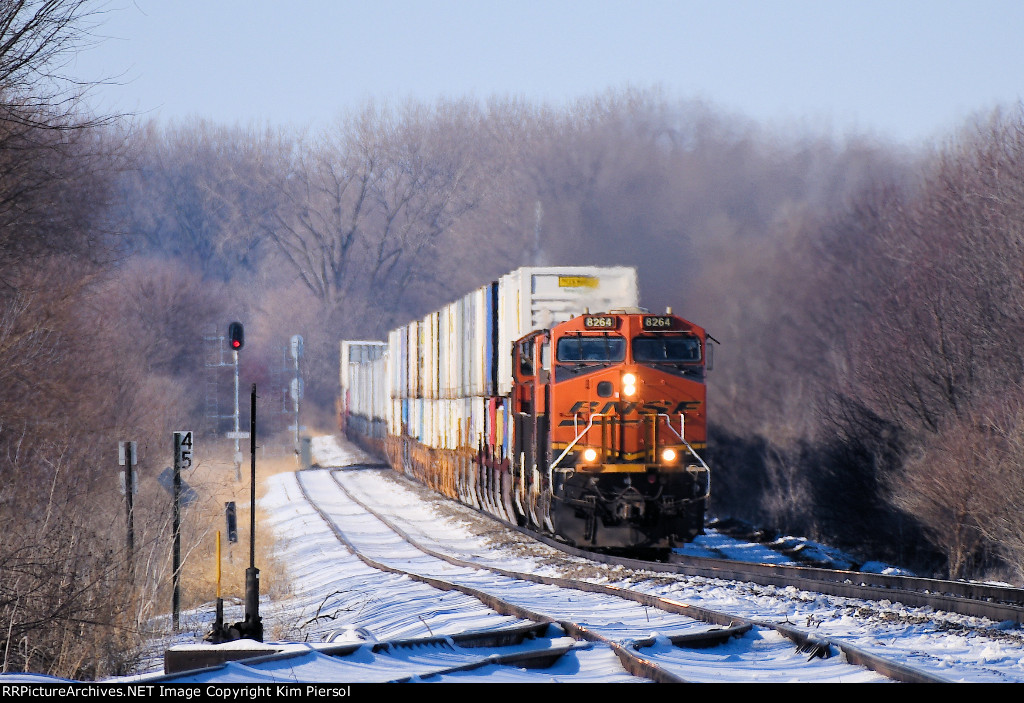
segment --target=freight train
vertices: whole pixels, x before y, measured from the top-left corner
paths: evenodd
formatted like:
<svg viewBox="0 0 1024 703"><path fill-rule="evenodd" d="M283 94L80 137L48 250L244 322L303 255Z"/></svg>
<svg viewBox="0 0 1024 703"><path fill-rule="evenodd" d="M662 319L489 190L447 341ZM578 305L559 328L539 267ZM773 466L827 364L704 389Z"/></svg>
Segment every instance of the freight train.
<svg viewBox="0 0 1024 703"><path fill-rule="evenodd" d="M583 548L626 551L661 550L689 541L703 532L704 513L710 493L710 470L700 454L706 447L706 374L709 338L704 329L670 312L655 314L638 307L636 271L627 267L523 267L415 321L390 332L387 341L342 341L338 427L350 438L385 458L395 468L445 495L507 521L544 533Z"/></svg>

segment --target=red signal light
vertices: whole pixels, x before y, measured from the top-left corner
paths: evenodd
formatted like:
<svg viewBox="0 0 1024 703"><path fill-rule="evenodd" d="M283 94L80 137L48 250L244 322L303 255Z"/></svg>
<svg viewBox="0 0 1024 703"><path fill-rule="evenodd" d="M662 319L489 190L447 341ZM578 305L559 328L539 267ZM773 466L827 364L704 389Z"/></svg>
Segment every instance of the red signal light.
<svg viewBox="0 0 1024 703"><path fill-rule="evenodd" d="M244 331L243 326L239 321L230 323L228 331L229 345L232 351L238 351L244 346Z"/></svg>

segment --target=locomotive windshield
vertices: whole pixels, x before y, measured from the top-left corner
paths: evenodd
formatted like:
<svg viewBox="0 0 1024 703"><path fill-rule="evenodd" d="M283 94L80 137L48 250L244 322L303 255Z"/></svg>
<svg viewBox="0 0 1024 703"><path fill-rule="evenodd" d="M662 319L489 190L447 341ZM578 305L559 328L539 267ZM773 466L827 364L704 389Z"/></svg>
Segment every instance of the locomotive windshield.
<svg viewBox="0 0 1024 703"><path fill-rule="evenodd" d="M600 362L622 362L625 358L626 340L618 335L607 335L589 336L578 335L564 336L558 340L556 351L556 360L560 362L577 363Z"/></svg>
<svg viewBox="0 0 1024 703"><path fill-rule="evenodd" d="M633 339L632 346L632 353L634 361L641 363L698 363L701 359L700 339L692 335L653 335L651 336L639 336Z"/></svg>

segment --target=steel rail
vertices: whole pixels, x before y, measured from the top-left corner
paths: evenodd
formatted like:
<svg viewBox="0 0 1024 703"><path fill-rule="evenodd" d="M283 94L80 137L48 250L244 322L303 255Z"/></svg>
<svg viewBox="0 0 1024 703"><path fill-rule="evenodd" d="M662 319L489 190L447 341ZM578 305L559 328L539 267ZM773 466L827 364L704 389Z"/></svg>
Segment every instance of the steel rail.
<svg viewBox="0 0 1024 703"><path fill-rule="evenodd" d="M405 576L442 590L460 592L475 598L500 614L509 615L533 622L559 626L566 632L580 639L602 643L610 647L619 659L625 671L635 676L661 683L684 683L687 682L652 661L588 629L568 621L562 621L524 608L472 587L390 566L363 553L349 540L332 519L310 496L301 479L302 472L296 472L296 480L306 502L316 511L339 540L361 561L372 568ZM482 569L477 563L469 568ZM421 547L409 542L422 551ZM406 539L402 532L397 533ZM345 489L339 484L339 489Z"/></svg>
<svg viewBox="0 0 1024 703"><path fill-rule="evenodd" d="M762 585L792 587L829 595L874 601L895 601L911 607L927 607L958 614L1024 624L1024 589L1004 586L898 575L878 574L804 566L761 564L719 558L671 554L668 562L646 560L584 549L508 521L469 505L459 504L488 519L570 555L628 568L734 581L746 581Z"/></svg>
<svg viewBox="0 0 1024 703"><path fill-rule="evenodd" d="M709 631L708 638L726 639L746 632L755 626L773 630L794 642L799 649L815 656L829 657L836 651L842 652L847 661L864 667L897 681L915 683L946 683L950 681L938 676L864 651L843 643L815 637L794 627L769 621L735 616L643 592L587 581L515 571L462 559L430 549L419 543L392 521L355 496L338 481L336 472L332 472L332 477L349 498L386 525L418 550L454 565L487 570L506 577L527 580L542 584L616 596L668 612L685 615L726 629ZM612 558L611 563L627 566L626 562L639 569L648 569L652 563L638 560L617 560ZM577 632L572 624L560 620L559 624L569 632ZM592 553L576 549L583 558L592 558Z"/></svg>
<svg viewBox="0 0 1024 703"><path fill-rule="evenodd" d="M552 644L553 640L569 638L546 636L549 626L545 623L531 623L526 625L519 624L494 630L459 633L442 637L404 638L384 641L352 642L319 646L306 650L296 649L234 659L213 665L169 672L161 676L146 679L147 684L180 682L202 676L208 680L213 672L226 669L232 662L257 669L261 664L272 664L305 657L312 653L341 658L351 655L365 647L376 653L404 650L421 650L431 646L450 651L454 647L465 649L519 645L515 652L491 653L471 658L467 657L459 664L444 663L431 666L425 661L423 670L385 681L402 682L471 670L490 665L501 665L528 668L546 668L579 645L575 644Z"/></svg>

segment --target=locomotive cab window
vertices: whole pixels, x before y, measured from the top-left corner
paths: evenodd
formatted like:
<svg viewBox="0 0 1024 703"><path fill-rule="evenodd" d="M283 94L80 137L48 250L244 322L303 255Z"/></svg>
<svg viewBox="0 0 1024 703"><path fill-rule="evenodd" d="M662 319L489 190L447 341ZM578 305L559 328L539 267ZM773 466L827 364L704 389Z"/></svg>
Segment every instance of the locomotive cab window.
<svg viewBox="0 0 1024 703"><path fill-rule="evenodd" d="M534 349L534 344L531 338L531 340L520 343L517 348L517 352L519 371L520 376L528 377L534 375L534 363L533 359Z"/></svg>
<svg viewBox="0 0 1024 703"><path fill-rule="evenodd" d="M680 363L693 364L701 361L701 347L699 338L693 335L642 335L633 339L632 344L633 360L639 363Z"/></svg>
<svg viewBox="0 0 1024 703"><path fill-rule="evenodd" d="M624 338L618 335L585 336L576 334L565 336L558 340L556 351L556 361L566 363L613 362L622 362L625 358L626 343Z"/></svg>
<svg viewBox="0 0 1024 703"><path fill-rule="evenodd" d="M588 335L574 334L558 338L555 350L555 381L558 382L604 369L611 364L624 361L626 350L626 339L619 335Z"/></svg>

